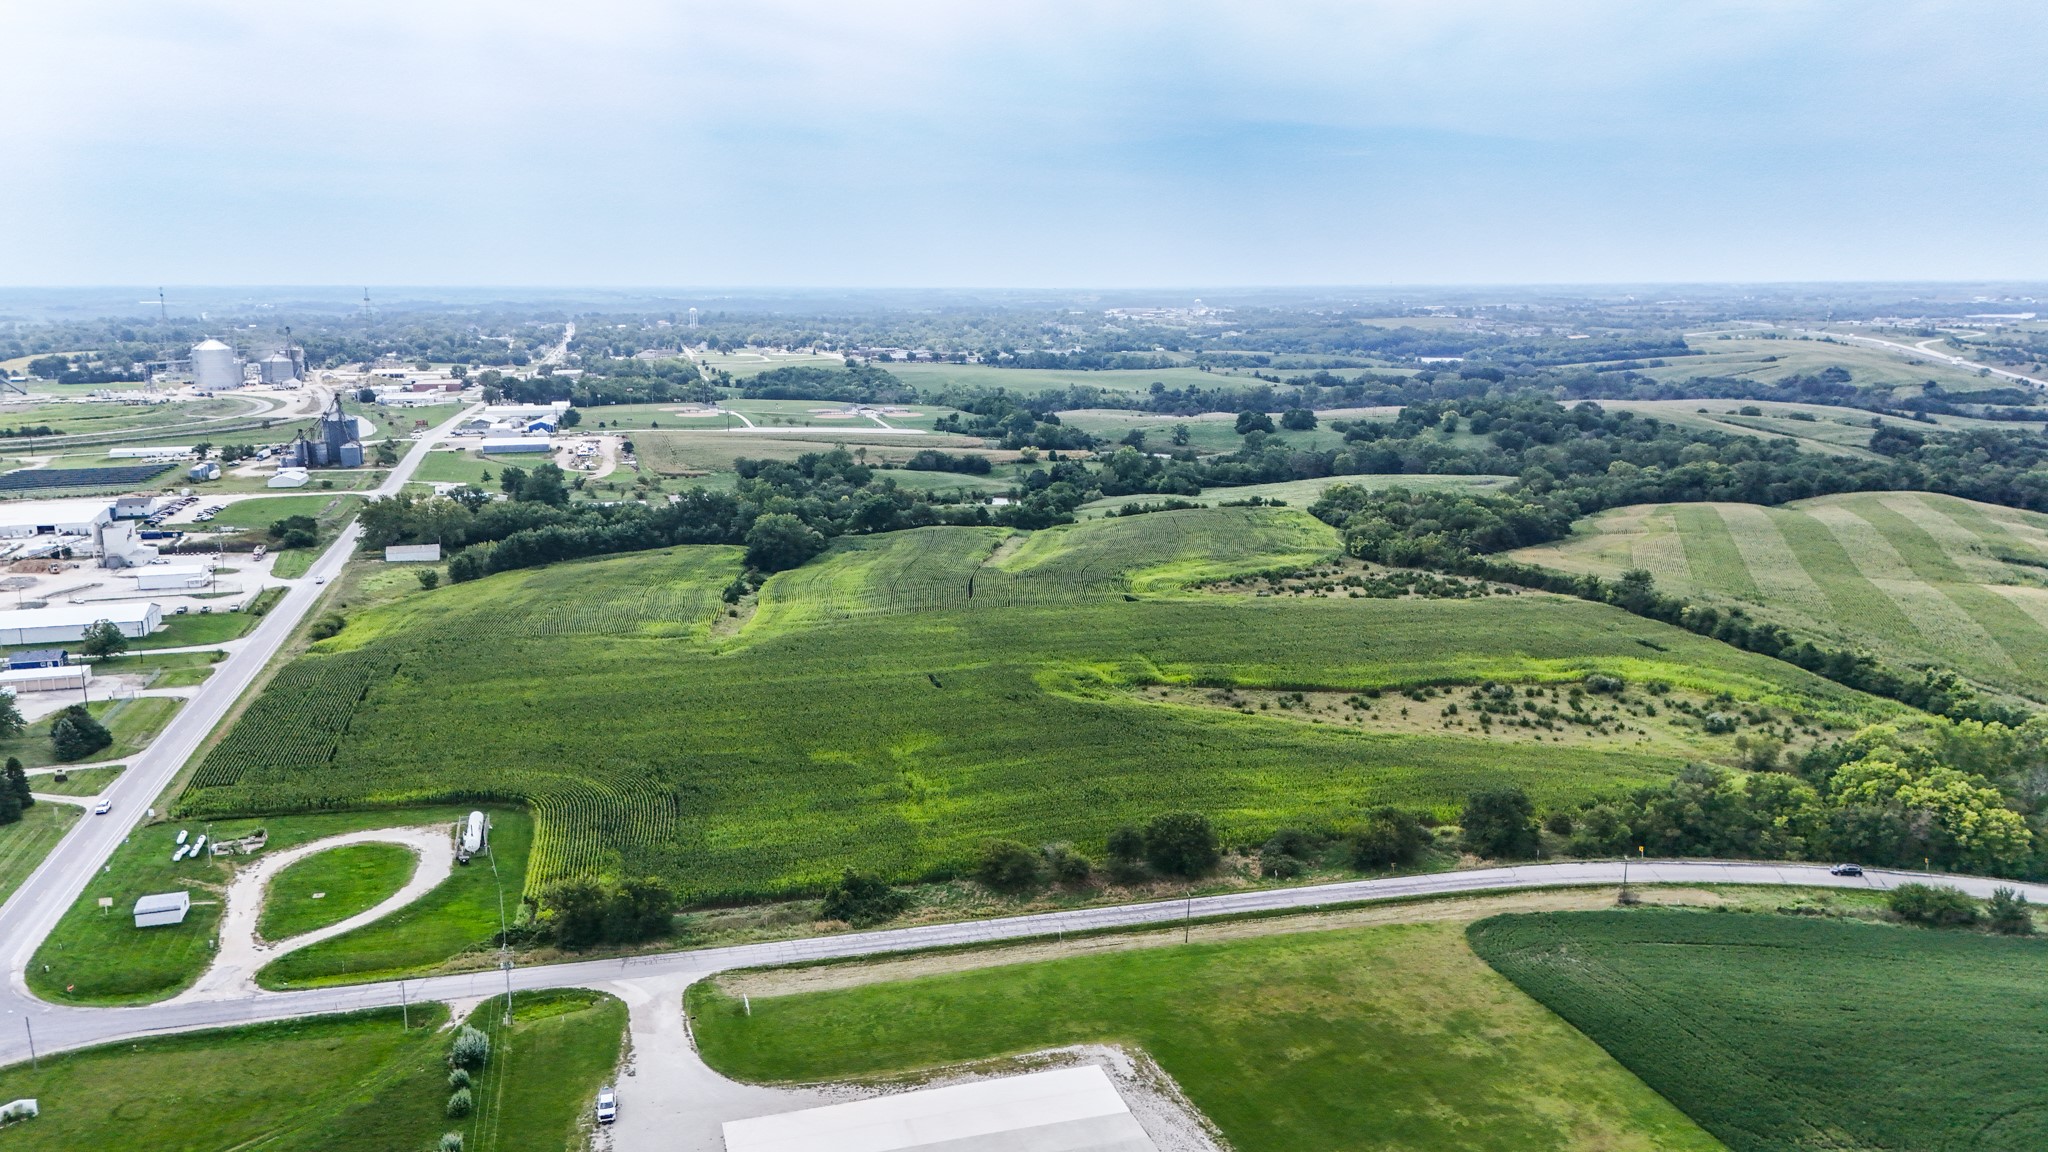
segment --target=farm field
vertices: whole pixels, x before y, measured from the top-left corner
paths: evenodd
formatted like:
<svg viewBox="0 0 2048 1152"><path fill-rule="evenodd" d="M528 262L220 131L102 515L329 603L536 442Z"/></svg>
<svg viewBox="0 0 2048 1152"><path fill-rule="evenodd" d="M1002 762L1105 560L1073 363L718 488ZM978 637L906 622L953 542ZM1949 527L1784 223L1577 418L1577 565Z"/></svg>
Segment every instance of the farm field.
<svg viewBox="0 0 2048 1152"><path fill-rule="evenodd" d="M870 426L866 431L849 425L754 434L711 430L640 432L633 435L637 458L644 470L661 475L680 475L686 472L715 472L732 470L734 459L741 457L790 461L805 453L823 452L835 444L865 449L868 463L901 462L922 449L954 451L982 448L982 438L941 434L905 436Z"/></svg>
<svg viewBox="0 0 2048 1152"><path fill-rule="evenodd" d="M266 941L282 941L338 922L370 908L399 891L412 876L418 858L403 845L368 843L332 848L296 862L271 879L265 893L256 933Z"/></svg>
<svg viewBox="0 0 2048 1152"><path fill-rule="evenodd" d="M27 974L35 993L55 1002L103 1004L144 1003L168 997L195 981L213 956L220 912L219 895L233 875L233 856L171 861L178 831L229 841L265 828L273 852L333 834L365 828L451 823L466 813L467 807L405 808L256 819L160 820L141 826L110 858L108 870L93 879L39 948ZM433 970L471 948L494 942L498 928L497 879L487 866L462 868L421 900L370 925L281 958L272 968L291 963L306 981L352 973L409 974ZM493 810L493 847L507 891L515 891L524 869L530 823L521 811ZM183 888L194 893L192 909L180 925L137 930L127 914L137 896ZM96 901L111 897L114 907L103 913Z"/></svg>
<svg viewBox="0 0 2048 1152"><path fill-rule="evenodd" d="M74 805L51 802L39 802L25 811L21 820L10 825L0 825L0 902L4 902L28 877L60 839L81 816L82 810Z"/></svg>
<svg viewBox="0 0 2048 1152"><path fill-rule="evenodd" d="M2048 1004L2040 979L2048 949L2042 941L1802 917L1643 910L1505 916L1478 922L1469 929L1473 949L1491 965L1573 1025L1737 1152L1792 1149L1905 1148L2035 1149L2048 1142L2048 1041L2037 1024Z"/></svg>
<svg viewBox="0 0 2048 1152"><path fill-rule="evenodd" d="M1730 504L1643 505L1611 510L1582 521L1568 540L1513 552L1514 559L1565 570L1613 576L1632 566L1650 571L1662 589L1725 605L1739 605L1755 617L1907 663L1938 663L1996 690L2044 701L2048 694L2048 516L1931 493L1889 492L1823 497L1776 507Z"/></svg>
<svg viewBox="0 0 2048 1152"><path fill-rule="evenodd" d="M1365 806L1393 802L1450 816L1474 787L1514 782L1549 806L1665 778L1683 766L1674 755L1536 744L1508 759L1473 739L1370 733L1132 698L1131 687L1154 683L1359 690L1440 681L1575 681L1596 670L1769 704L1849 724L1893 709L1786 666L1595 604L1537 594L1454 601L1267 598L1186 590L1192 585L1334 555L1336 533L1297 509L1204 509L1084 523L1015 538L997 529L935 529L842 539L827 556L767 581L753 615L728 616L718 593L740 569L737 548L680 548L511 573L419 594L353 615L347 628L288 667L203 763L176 808L189 817L485 795L532 804L537 822L527 893L565 876L661 873L698 903L810 893L849 865L907 881L955 876L989 837L1072 842L1095 855L1116 826L1182 807L1207 811L1234 842L1258 841L1283 823L1338 823Z"/></svg>
<svg viewBox="0 0 2048 1152"><path fill-rule="evenodd" d="M1186 428L1190 446L1203 453L1236 453L1245 440L1235 432L1236 413L1207 413L1185 417L1112 409L1083 409L1059 413L1062 422L1112 442L1104 451L1113 451L1114 443L1133 430L1145 432L1147 451L1164 452L1173 449L1172 438L1177 427ZM1304 432L1281 429L1269 443L1277 441L1297 450L1326 451L1344 446L1343 435L1327 427L1332 413L1318 413L1322 421L1316 429Z"/></svg>
<svg viewBox="0 0 2048 1152"><path fill-rule="evenodd" d="M1875 348L1847 343L1794 338L1766 339L1693 335L1686 342L1702 355L1670 359L1664 367L1642 368L1643 373L1656 379L1680 381L1699 376L1726 376L1772 382L1794 375L1813 375L1835 365L1850 371L1852 383L1862 387L1914 388L1931 378L1949 390L1962 391L1985 387L1988 383L1971 371L1926 359L1916 364L1905 356Z"/></svg>
<svg viewBox="0 0 2048 1152"><path fill-rule="evenodd" d="M1144 494L1098 498L1082 506L1082 515L1098 515L1136 503L1157 503L1171 498L1213 507L1225 502L1247 501L1254 498L1283 501L1289 506L1305 508L1313 503L1328 487L1343 484L1375 490L1397 487L1420 491L1447 490L1492 491L1513 482L1513 477L1493 476L1394 475L1347 475L1232 487L1210 487L1197 496L1172 497L1156 494Z"/></svg>
<svg viewBox="0 0 2048 1152"><path fill-rule="evenodd" d="M1384 1149L1715 1149L1720 1145L1590 1042L1493 973L1468 948L1458 923L1421 923L1168 945L792 994L751 993L751 1013L713 982L690 989L694 1033L706 1061L725 1075L747 1080L804 1081L878 1077L1080 1043L1121 1043L1148 1054L1239 1152L1359 1147L1361 1132Z"/></svg>
<svg viewBox="0 0 2048 1152"><path fill-rule="evenodd" d="M880 366L919 391L958 386L992 389L1002 388L1016 394L1033 394L1072 387L1088 387L1110 392L1144 392L1156 381L1174 389L1190 385L1210 389L1229 383L1254 384L1250 379L1239 379L1226 372L1205 372L1195 368L1181 367L1162 369L1088 371L1082 370L1004 368L977 364L893 363Z"/></svg>
<svg viewBox="0 0 2048 1152"><path fill-rule="evenodd" d="M1876 423L1926 433L1931 425L1898 417L1880 416L1853 408L1759 401L1699 400L1601 400L1602 408L1634 411L1685 427L1732 434L1791 438L1804 450L1871 460L1881 458L1867 447ZM1937 426L1950 430L2015 429L2040 428L2023 422L1993 421L1939 414L1934 419ZM1755 408L1761 415L1742 415L1743 408Z"/></svg>
<svg viewBox="0 0 2048 1152"><path fill-rule="evenodd" d="M555 1152L575 1145L588 1121L590 1102L618 1062L626 1016L623 1003L601 993L537 993L516 1001L512 1025L502 1024L502 1002L487 1003L468 1018L492 1038L489 1060L472 1085L477 1110L463 1121L446 1118L448 1011L440 1004L415 1005L407 1029L396 1009L170 1036L44 1057L39 1070L17 1065L0 1071L0 1092L39 1099L41 1116L7 1133L10 1148L160 1152L164 1149L261 1149L278 1152L382 1152L433 1147L444 1131L463 1132L466 1152Z"/></svg>
<svg viewBox="0 0 2048 1152"><path fill-rule="evenodd" d="M112 745L89 756L92 761L110 761L127 757L146 746L170 719L182 702L177 698L144 696L118 700L95 700L87 704L88 711L106 727L113 738ZM59 764L50 737L51 726L59 712L39 719L29 724L20 736L0 741L0 760L10 757L18 758L28 769Z"/></svg>

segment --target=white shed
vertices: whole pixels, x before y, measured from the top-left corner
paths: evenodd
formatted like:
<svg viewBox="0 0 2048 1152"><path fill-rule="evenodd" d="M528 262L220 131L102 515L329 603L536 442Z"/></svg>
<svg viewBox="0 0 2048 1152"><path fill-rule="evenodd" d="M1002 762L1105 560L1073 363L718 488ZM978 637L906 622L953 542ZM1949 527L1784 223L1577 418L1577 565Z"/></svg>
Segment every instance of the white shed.
<svg viewBox="0 0 2048 1152"><path fill-rule="evenodd" d="M410 562L434 563L441 559L441 545L437 543L418 545L395 545L387 546L384 552L384 560L389 563Z"/></svg>
<svg viewBox="0 0 2048 1152"><path fill-rule="evenodd" d="M157 564L126 570L122 575L136 580L138 591L167 590L187 590L207 587L213 577L212 565L202 564L172 565Z"/></svg>
<svg viewBox="0 0 2048 1152"><path fill-rule="evenodd" d="M280 468L266 483L267 488L295 488L305 486L310 480L310 475L306 470L297 468Z"/></svg>
<svg viewBox="0 0 2048 1152"><path fill-rule="evenodd" d="M137 928L180 924L186 916L190 906L190 893L184 889L176 892L141 896L136 902L134 908L134 921Z"/></svg>

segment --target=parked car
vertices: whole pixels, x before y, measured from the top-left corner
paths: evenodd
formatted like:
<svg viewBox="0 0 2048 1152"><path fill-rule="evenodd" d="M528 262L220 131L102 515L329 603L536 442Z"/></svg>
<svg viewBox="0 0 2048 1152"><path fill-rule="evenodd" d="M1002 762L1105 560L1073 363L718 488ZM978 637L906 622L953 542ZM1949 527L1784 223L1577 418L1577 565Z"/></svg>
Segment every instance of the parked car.
<svg viewBox="0 0 2048 1152"><path fill-rule="evenodd" d="M1863 870L1859 865L1845 863L1836 865L1829 870L1831 875L1850 877L1863 876Z"/></svg>
<svg viewBox="0 0 2048 1152"><path fill-rule="evenodd" d="M104 815L109 813L111 809L111 801L103 799L94 806L93 811L94 815Z"/></svg>
<svg viewBox="0 0 2048 1152"><path fill-rule="evenodd" d="M615 1121L617 1113L616 1099L613 1089L608 1088L601 1089L597 1097L596 1110L596 1119L601 1124L609 1124Z"/></svg>

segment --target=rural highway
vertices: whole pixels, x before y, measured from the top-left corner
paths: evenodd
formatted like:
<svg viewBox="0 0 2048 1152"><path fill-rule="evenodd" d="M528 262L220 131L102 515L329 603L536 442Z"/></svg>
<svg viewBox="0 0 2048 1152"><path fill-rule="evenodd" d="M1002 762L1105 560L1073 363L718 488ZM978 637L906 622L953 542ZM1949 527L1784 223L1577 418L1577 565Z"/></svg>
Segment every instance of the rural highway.
<svg viewBox="0 0 2048 1152"><path fill-rule="evenodd" d="M198 747L265 668L303 618L326 592L325 582L339 573L354 548L361 530L353 522L219 665L145 751L127 759L127 769L104 794L114 805L110 816L84 816L0 909L0 960L6 964L7 986L0 994L0 1007L13 1016L44 1008L27 991L23 973L39 943L161 794ZM467 410L422 437L370 496L395 494L417 468L433 445L468 414Z"/></svg>
<svg viewBox="0 0 2048 1152"><path fill-rule="evenodd" d="M27 1030L13 1021L20 1014L32 1022L37 1051L44 1053L150 1034L173 1032L428 1001L468 1001L545 988L654 985L740 968L1000 942L1072 932L1178 924L1185 918L1306 910L1371 901L1553 887L1619 884L1625 867L1621 861L1584 861L1450 872L1248 892L1003 918L514 969L508 974L499 969L405 981L106 1009L59 1007L30 999L17 983L0 1019L0 1064L27 1058ZM1734 884L1881 890L1912 879L1950 884L1983 898L1999 885L2015 887L2035 903L2048 902L2048 887L1969 877L1874 870L1859 878L1834 877L1821 865L1659 860L1626 864L1630 884Z"/></svg>
<svg viewBox="0 0 2048 1152"><path fill-rule="evenodd" d="M1933 349L1926 346L1936 341L1930 340L1911 345L1874 337L1819 330L1800 330L1801 335L1819 338L1823 337L1880 349L1910 357L1943 363L1967 371L1985 371L1996 377L2038 388L2048 388L2048 382L2016 371L1982 363L1969 358Z"/></svg>

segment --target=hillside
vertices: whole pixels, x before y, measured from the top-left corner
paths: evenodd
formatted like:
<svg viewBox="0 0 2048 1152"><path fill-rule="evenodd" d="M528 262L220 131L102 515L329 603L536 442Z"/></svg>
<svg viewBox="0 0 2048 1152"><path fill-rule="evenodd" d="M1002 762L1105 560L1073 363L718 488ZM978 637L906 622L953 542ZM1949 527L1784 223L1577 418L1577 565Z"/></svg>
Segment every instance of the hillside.
<svg viewBox="0 0 2048 1152"><path fill-rule="evenodd" d="M1516 560L1612 577L1633 566L1653 573L1660 588L1715 603L1740 605L1752 615L1799 632L1868 649L1888 660L1947 666L1990 688L2048 701L2048 517L1931 493L1896 492L1823 497L1776 507L1726 503L1639 505L1588 517L1567 540L1512 553Z"/></svg>
<svg viewBox="0 0 2048 1152"><path fill-rule="evenodd" d="M1890 708L1796 669L1596 604L1532 594L1437 600L1223 594L1189 586L1333 554L1335 533L1298 510L1204 509L1089 522L1017 537L996 529L931 529L843 539L824 557L767 581L751 617L718 596L740 568L737 548L681 548L517 572L422 593L361 615L284 672L202 766L179 808L195 815L484 797L532 803L538 819L529 887L596 871L662 872L701 901L812 890L850 864L904 880L953 874L991 837L1070 842L1096 854L1113 828L1174 808L1206 811L1234 838L1261 839L1282 824L1337 824L1370 804L1397 803L1451 818L1472 789L1518 784L1547 806L1667 777L1700 752L1627 739L1572 747L1539 729L1511 755L1472 731L1391 731L1179 702L1137 690L1155 684L1365 691L1445 682L1577 682L1593 670L1756 703L1805 725L1850 725Z"/></svg>

